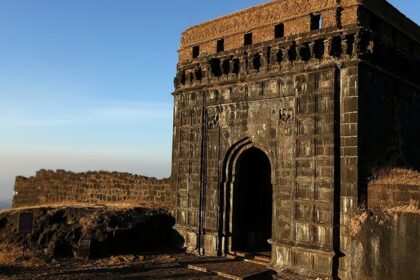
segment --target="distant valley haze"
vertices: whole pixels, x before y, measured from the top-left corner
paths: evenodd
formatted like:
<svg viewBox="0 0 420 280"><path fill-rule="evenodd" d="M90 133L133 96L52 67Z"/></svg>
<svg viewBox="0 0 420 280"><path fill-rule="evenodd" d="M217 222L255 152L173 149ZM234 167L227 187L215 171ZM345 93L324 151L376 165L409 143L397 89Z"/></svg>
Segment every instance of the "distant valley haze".
<svg viewBox="0 0 420 280"><path fill-rule="evenodd" d="M7 200L9 201L0 201L0 209L9 208L10 208L12 204L11 205L11 201Z"/></svg>

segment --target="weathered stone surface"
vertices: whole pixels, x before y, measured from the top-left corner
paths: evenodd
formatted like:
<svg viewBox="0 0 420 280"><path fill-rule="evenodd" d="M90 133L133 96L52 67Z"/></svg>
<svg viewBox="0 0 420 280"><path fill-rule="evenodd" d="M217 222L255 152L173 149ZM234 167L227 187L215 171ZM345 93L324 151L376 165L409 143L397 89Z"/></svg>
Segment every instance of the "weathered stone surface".
<svg viewBox="0 0 420 280"><path fill-rule="evenodd" d="M376 212L366 217L358 230L350 237L346 239L348 250L347 261L340 265L347 266L346 273L341 276L345 279L388 279L392 280L405 279L416 279L420 273L420 266L416 265L420 262L420 257L418 253L420 249L420 234L419 230L420 224L420 215L417 213Z"/></svg>
<svg viewBox="0 0 420 280"><path fill-rule="evenodd" d="M182 34L180 54L180 61L184 61L190 59L193 45L199 45L203 52L207 54L215 54L217 39L225 38L225 50L229 51L237 49L243 46L243 34L252 30L253 36L253 42L258 43L265 42L273 39L273 26L279 23L284 23L284 35L287 36L299 35L310 31L310 14L316 12L323 11L323 25L327 28L333 28L337 27L336 10L339 6L343 9L342 13L341 24L344 25L354 24L357 20L357 0L353 0L339 1L343 4L338 5L336 0L319 1L317 0L297 0L293 1L271 1L270 3L264 4L213 20L188 29Z"/></svg>
<svg viewBox="0 0 420 280"><path fill-rule="evenodd" d="M346 244L349 222L358 208L366 207L369 190L367 183L375 169L388 166L408 166L420 169L420 150L417 146L420 139L420 28L383 0L365 1L356 0L328 1L309 0L301 1L274 1L207 22L188 29L182 35L177 74L175 78L172 181L176 195L175 212L178 230L184 237L188 249L202 254L221 255L240 250L256 250L255 244L270 236L272 267L279 271L286 269L331 277L341 275L342 279L351 279L347 262L352 252ZM276 37L275 27L282 23L283 35ZM322 15L322 28L314 28ZM272 230L264 228L268 223ZM249 226L242 226L246 220Z"/></svg>
<svg viewBox="0 0 420 280"><path fill-rule="evenodd" d="M188 250L204 255L251 254L256 252L271 256L271 268L297 275L303 274L330 279L376 279L406 277L418 274L416 270L401 271L408 264L419 244L414 228L418 228L418 212L411 220L404 214L382 223L370 218L365 211L367 207L382 209L382 199L393 200L393 207L418 199L418 186L379 186L367 184L376 170L391 167L420 169L420 70L420 28L384 0L327 0L277 0L210 21L188 29L183 33L175 79L172 176L170 180L159 180L119 173L92 172L83 174L43 171L31 179L17 178L14 206L37 205L68 202L101 203L129 202L172 206L177 228ZM357 235L351 225L356 216L363 222ZM388 243L392 245L392 258L386 256ZM398 243L404 244L404 251L399 252ZM415 246L409 247L405 234Z"/></svg>
<svg viewBox="0 0 420 280"><path fill-rule="evenodd" d="M88 204L119 204L124 203L145 206L156 206L172 208L173 202L169 178L160 180L126 173L98 171L100 172L73 173L62 170L53 171L47 170L41 170L36 173L36 176L28 178L20 177L16 177L15 188L15 194L13 200L13 207L21 207L57 204L87 203Z"/></svg>
<svg viewBox="0 0 420 280"><path fill-rule="evenodd" d="M396 207L400 207L408 205L411 201L419 203L420 201L420 185L394 185L374 184L370 184L369 189L368 204L370 209L387 209Z"/></svg>

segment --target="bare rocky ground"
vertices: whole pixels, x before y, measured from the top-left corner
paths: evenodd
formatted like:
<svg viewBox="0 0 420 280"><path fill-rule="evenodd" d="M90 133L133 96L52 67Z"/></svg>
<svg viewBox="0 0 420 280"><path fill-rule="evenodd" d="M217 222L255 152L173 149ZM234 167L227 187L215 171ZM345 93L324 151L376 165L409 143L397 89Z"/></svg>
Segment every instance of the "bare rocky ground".
<svg viewBox="0 0 420 280"><path fill-rule="evenodd" d="M159 208L153 209L137 207L125 208L95 207L43 207L39 208L13 209L0 213L0 247L6 248L6 253L20 248L24 245L37 257L51 260L63 258L73 258L79 256L82 243L88 242L88 257L96 259L109 257L115 255L141 255L146 252L178 249L183 242L181 238L173 228L174 220L168 210ZM33 225L31 233L25 235L20 232L19 227L21 213L33 213Z"/></svg>
<svg viewBox="0 0 420 280"><path fill-rule="evenodd" d="M180 279L218 279L211 275L187 269L182 263L195 257L180 253L179 245L183 242L173 229L174 221L168 210L129 207L125 208L71 206L73 207L46 207L19 209L14 209L0 212L0 279ZM33 229L31 234L24 235L19 232L19 218L21 214L28 212L33 213ZM81 256L81 240L88 240L90 244L87 255ZM23 244L26 248L25 257L22 256Z"/></svg>
<svg viewBox="0 0 420 280"><path fill-rule="evenodd" d="M187 268L188 263L194 263L200 260L195 256L181 253L175 254L151 255L146 257L133 255L112 257L99 260L79 260L69 259L47 264L37 264L29 266L26 264L22 266L18 264L12 265L0 265L0 279L27 280L27 279L58 280L79 280L132 279L201 279L207 280L214 279L225 279L212 274L193 270Z"/></svg>
<svg viewBox="0 0 420 280"><path fill-rule="evenodd" d="M4 265L0 264L0 280L6 279L15 280L25 280L29 279L40 280L96 280L119 279L129 280L140 279L178 279L185 280L189 279L196 280L201 279L205 280L228 279L241 279L243 278L222 277L213 272L205 272L187 268L192 265L209 265L216 266L219 264L224 267L229 266L229 262L234 263L238 261L228 260L222 258L200 257L184 253L175 253L171 254L166 254L142 256L127 255L125 256L115 256L99 260L82 260L70 259L55 261L48 263L37 263L29 258L25 259L21 258L21 263L18 262L13 265ZM270 273L242 279L255 280L321 280L323 279L298 275L291 272L286 272L274 278ZM229 272L240 273L233 264ZM249 265L253 264L242 264L241 267Z"/></svg>
<svg viewBox="0 0 420 280"><path fill-rule="evenodd" d="M177 232L173 230L174 220L168 210L160 208L155 209L130 207L117 208L101 206L81 206L46 207L15 209L0 212L0 279L14 279L25 280L29 279L56 280L78 279L82 280L130 279L226 279L221 276L234 275L241 277L229 279L252 279L257 280L272 279L271 271L264 266L246 263L242 261L222 258L200 257L184 253L181 248L183 241ZM33 229L31 234L24 235L19 232L19 216L28 212L33 213ZM305 280L310 278L285 273L277 278L283 280ZM86 255L82 255L81 244L88 239L90 244ZM23 246L26 248L24 257Z"/></svg>
<svg viewBox="0 0 420 280"><path fill-rule="evenodd" d="M202 260L195 256L183 253L179 248L179 237L173 229L174 221L168 210L130 207L123 207L82 206L42 207L9 210L0 212L0 279L36 279L51 280L59 279L164 279L222 279L214 275L189 269L186 265ZM33 213L33 228L32 233L25 236L19 232L19 218L21 214L28 212ZM80 246L81 240L89 240L88 257L80 258ZM23 244L27 248L23 257Z"/></svg>

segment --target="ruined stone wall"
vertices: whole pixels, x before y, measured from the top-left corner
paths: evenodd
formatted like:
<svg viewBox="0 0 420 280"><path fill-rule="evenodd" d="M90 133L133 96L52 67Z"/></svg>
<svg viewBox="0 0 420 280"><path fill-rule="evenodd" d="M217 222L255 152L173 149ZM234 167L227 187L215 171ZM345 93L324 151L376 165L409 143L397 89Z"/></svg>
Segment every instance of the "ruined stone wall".
<svg viewBox="0 0 420 280"><path fill-rule="evenodd" d="M350 223L353 225L352 230L349 234L349 249L347 255L348 273L345 279L388 280L413 279L417 279L420 274L420 257L419 253L420 247L420 216L419 212L394 212L383 212L363 213L353 217Z"/></svg>
<svg viewBox="0 0 420 280"><path fill-rule="evenodd" d="M28 178L22 177L17 177L15 184L15 194L13 200L13 207L38 206L52 204L67 204L76 203L99 204L111 204L126 203L143 206L151 206L172 207L172 194L169 179L158 179L125 173L100 171L96 172L77 173L67 172L63 170L52 171L48 170L41 170L36 173L36 176Z"/></svg>
<svg viewBox="0 0 420 280"><path fill-rule="evenodd" d="M410 204L410 202L420 202L420 185L412 185L396 184L392 185L386 184L369 184L368 203L370 209L384 209L398 207L402 207Z"/></svg>
<svg viewBox="0 0 420 280"><path fill-rule="evenodd" d="M370 183L368 189L368 200L369 210L356 213L347 221L348 231L347 230L348 242L346 249L346 261L344 262L347 272L344 279L369 279L373 280L388 279L392 280L407 279L415 279L420 273L420 267L416 264L420 263L420 257L418 253L420 249L420 234L419 230L420 224L420 211L419 207L420 195L420 186L412 178L418 178L418 172L399 169L395 172L390 171L391 176L379 179L383 182L387 180L394 183ZM403 182L408 180L413 182Z"/></svg>

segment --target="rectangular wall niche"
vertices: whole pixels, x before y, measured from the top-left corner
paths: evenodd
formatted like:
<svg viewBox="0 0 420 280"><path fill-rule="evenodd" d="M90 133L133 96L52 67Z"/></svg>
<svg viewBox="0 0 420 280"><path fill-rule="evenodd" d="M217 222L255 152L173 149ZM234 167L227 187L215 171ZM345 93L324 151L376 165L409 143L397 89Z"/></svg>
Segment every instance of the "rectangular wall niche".
<svg viewBox="0 0 420 280"><path fill-rule="evenodd" d="M284 24L282 23L275 25L275 38L280 38L284 37Z"/></svg>
<svg viewBox="0 0 420 280"><path fill-rule="evenodd" d="M244 36L244 46L247 46L252 45L253 41L253 38L252 33L246 33Z"/></svg>
<svg viewBox="0 0 420 280"><path fill-rule="evenodd" d="M217 42L217 52L223 52L224 50L224 39L219 39Z"/></svg>
<svg viewBox="0 0 420 280"><path fill-rule="evenodd" d="M192 50L192 57L194 58L198 58L200 53L200 47L198 46L194 46Z"/></svg>
<svg viewBox="0 0 420 280"><path fill-rule="evenodd" d="M320 14L311 14L311 30L318 30L322 29L322 15Z"/></svg>

